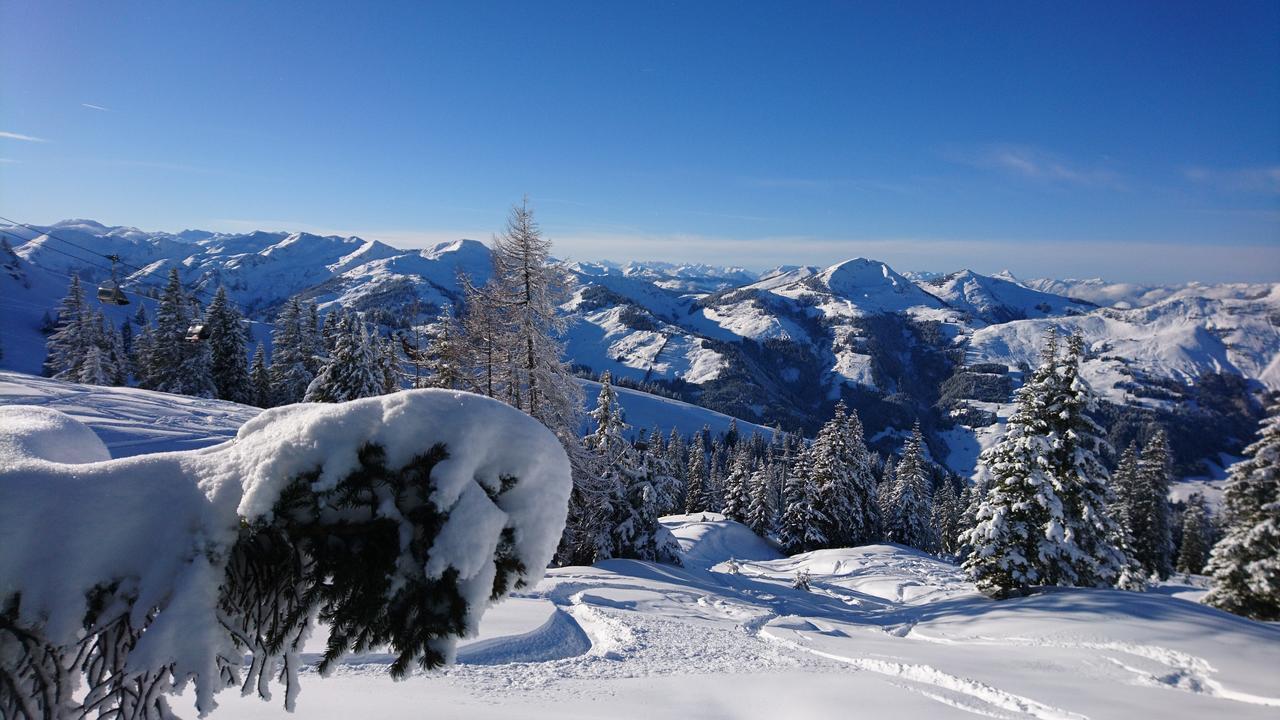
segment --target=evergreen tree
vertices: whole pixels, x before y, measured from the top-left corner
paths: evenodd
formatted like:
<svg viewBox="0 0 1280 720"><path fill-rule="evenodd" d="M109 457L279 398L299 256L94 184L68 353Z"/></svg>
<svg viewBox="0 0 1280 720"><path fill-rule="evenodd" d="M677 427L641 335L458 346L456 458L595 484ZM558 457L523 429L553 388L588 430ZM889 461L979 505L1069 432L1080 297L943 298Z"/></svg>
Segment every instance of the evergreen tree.
<svg viewBox="0 0 1280 720"><path fill-rule="evenodd" d="M254 355L250 375L252 394L252 404L264 408L272 406L272 390L270 373L266 361L265 351L262 344L258 342Z"/></svg>
<svg viewBox="0 0 1280 720"><path fill-rule="evenodd" d="M1213 547L1205 572L1212 577L1212 585L1203 602L1228 611L1263 621L1280 620L1280 405L1272 407L1262 425L1259 439L1245 449L1245 457L1230 468L1223 495L1224 535Z"/></svg>
<svg viewBox="0 0 1280 720"><path fill-rule="evenodd" d="M686 495L689 482L689 471L687 451L687 444L677 429L673 427L665 444L664 453L668 464L671 469L676 487L672 496L674 501L669 513L677 513L685 511Z"/></svg>
<svg viewBox="0 0 1280 720"><path fill-rule="evenodd" d="M608 521L599 537L591 538L588 544L594 552L593 561L616 557L678 563L678 549L672 536L658 521L651 468L647 468L624 435L626 427L607 371L601 378L601 388L596 407L589 415L596 425L595 431L583 440L584 447L594 458L600 482L596 486L604 488L599 506L605 510Z"/></svg>
<svg viewBox="0 0 1280 720"><path fill-rule="evenodd" d="M1173 572L1172 513L1168 498L1172 476L1172 463L1166 434L1162 428L1157 428L1144 447L1137 466L1136 480L1142 499L1141 513L1146 519L1143 533L1134 535L1133 555L1148 575L1157 575L1164 580Z"/></svg>
<svg viewBox="0 0 1280 720"><path fill-rule="evenodd" d="M812 480L812 474L806 466L806 455L792 466L784 487L784 507L779 539L785 551L789 554L794 554L828 546L827 539L822 533L822 528L825 518L816 506L817 489Z"/></svg>
<svg viewBox="0 0 1280 720"><path fill-rule="evenodd" d="M937 541L937 547L941 552L954 555L960 551L959 535L962 510L952 481L949 477L944 479L933 495L932 523L933 534Z"/></svg>
<svg viewBox="0 0 1280 720"><path fill-rule="evenodd" d="M210 371L210 354L207 342L191 342L187 338L192 322L194 301L187 297L176 268L172 268L156 311L156 326L149 364L148 383L153 390L203 397L213 397L216 391Z"/></svg>
<svg viewBox="0 0 1280 720"><path fill-rule="evenodd" d="M308 374L313 377L319 373L324 364L323 358L328 354L328 349L325 344L325 324L319 314L318 306L313 300L301 303L299 338L301 358L303 364Z"/></svg>
<svg viewBox="0 0 1280 720"><path fill-rule="evenodd" d="M1099 446L1097 426L1084 414L1091 398L1077 371L1083 344L1074 337L1065 356L1059 355L1056 334L1049 332L1039 365L1016 394L1017 406L1000 441L979 457L990 477L973 527L962 538L970 552L963 565L982 592L1001 598L1037 585L1100 586L1126 581L1129 560L1122 550L1122 536L1104 508L1106 472L1096 457Z"/></svg>
<svg viewBox="0 0 1280 720"><path fill-rule="evenodd" d="M775 510L772 500L772 488L773 476L776 471L773 463L767 462L757 466L749 479L750 493L750 503L746 514L745 522L751 530L761 537L766 537L772 533L775 519Z"/></svg>
<svg viewBox="0 0 1280 720"><path fill-rule="evenodd" d="M272 335L272 354L270 367L272 391L272 405L285 405L302 401L314 377L308 366L312 358L308 353L314 338L307 337L304 324L305 310L299 298L294 297L286 301L276 319ZM336 337L342 334L343 328L335 324L331 318L330 325Z"/></svg>
<svg viewBox="0 0 1280 720"><path fill-rule="evenodd" d="M424 386L448 389L461 389L464 385L465 349L461 327L450 311L450 307L446 305L441 310L429 332L427 350L422 368L425 375Z"/></svg>
<svg viewBox="0 0 1280 720"><path fill-rule="evenodd" d="M371 342L377 350L382 380L382 394L388 394L396 392L401 389L401 370L399 352L390 337L383 337L375 330L371 335Z"/></svg>
<svg viewBox="0 0 1280 720"><path fill-rule="evenodd" d="M1149 519L1142 515L1142 506L1145 500L1144 494L1139 486L1138 471L1138 451L1136 445L1130 444L1121 454L1114 473L1110 480L1110 490L1108 511L1127 537L1128 544L1132 547L1135 535L1144 535L1144 528Z"/></svg>
<svg viewBox="0 0 1280 720"><path fill-rule="evenodd" d="M229 301L224 287L219 287L206 311L204 323L209 330L210 372L218 399L251 405L255 399L247 365L246 336L243 317Z"/></svg>
<svg viewBox="0 0 1280 720"><path fill-rule="evenodd" d="M704 512L710 509L705 505L706 499L704 488L706 484L708 474L706 453L704 448L706 428L695 435L689 447L688 482L686 493L686 513Z"/></svg>
<svg viewBox="0 0 1280 720"><path fill-rule="evenodd" d="M110 385L108 372L103 363L103 354L100 348L95 344L89 346L81 363L76 381L84 384L103 385Z"/></svg>
<svg viewBox="0 0 1280 720"><path fill-rule="evenodd" d="M384 383L381 354L369 335L363 322L349 315L345 320L332 355L316 377L309 385L303 398L304 402L326 402L335 403L384 394Z"/></svg>
<svg viewBox="0 0 1280 720"><path fill-rule="evenodd" d="M818 507L824 519L822 534L833 547L851 546L872 541L876 537L879 515L876 484L870 469L870 457L863 438L862 426L856 412L848 416L841 401L836 407L833 417L824 425L811 448L806 466L812 474L810 481L816 485Z"/></svg>
<svg viewBox="0 0 1280 720"><path fill-rule="evenodd" d="M754 470L750 449L746 443L740 443L734 452L730 469L725 481L723 513L729 519L745 523L751 501L750 483Z"/></svg>
<svg viewBox="0 0 1280 720"><path fill-rule="evenodd" d="M59 306L56 329L47 339L47 358L44 364L44 371L47 376L59 379L77 381L81 375L81 368L87 356L89 348L95 344L91 322L82 287L77 275L73 275L68 289L68 293Z"/></svg>
<svg viewBox="0 0 1280 720"><path fill-rule="evenodd" d="M896 467L896 478L886 502L889 515L883 520L886 540L932 552L937 545L932 523L933 515L929 473L923 451L923 440L919 423L916 423Z"/></svg>
<svg viewBox="0 0 1280 720"><path fill-rule="evenodd" d="M1188 574L1201 574L1208 560L1212 544L1211 539L1212 531L1211 518L1207 504L1202 494L1192 493L1187 500L1182 522L1182 543L1178 554L1176 566L1177 571Z"/></svg>

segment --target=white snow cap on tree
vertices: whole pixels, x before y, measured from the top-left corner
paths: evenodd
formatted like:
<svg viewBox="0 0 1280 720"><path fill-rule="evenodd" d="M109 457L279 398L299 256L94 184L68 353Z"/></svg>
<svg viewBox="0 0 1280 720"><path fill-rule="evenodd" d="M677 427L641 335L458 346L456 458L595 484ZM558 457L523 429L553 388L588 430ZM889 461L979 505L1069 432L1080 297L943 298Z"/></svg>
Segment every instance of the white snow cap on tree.
<svg viewBox="0 0 1280 720"><path fill-rule="evenodd" d="M257 648L227 625L226 586L232 579L231 558L256 552L243 538L260 530L291 541L290 529L310 522L323 537L328 523L379 528L388 575L381 575L387 606L432 592L458 616L450 622L419 625L378 617L368 623L396 623L393 635L413 642L393 649L409 661L429 656L449 661L457 637L474 632L491 598L539 581L561 535L571 483L568 460L558 440L538 422L504 404L466 393L421 389L341 404L296 405L267 411L245 424L233 441L200 451L165 453L74 465L51 461L44 450L53 432L68 443L89 442L82 425L43 411L18 412L26 424L0 421L0 611L53 652L75 654L84 637L86 619L104 591L110 607L121 608L140 639L128 653L128 671L153 673L168 694L192 680L200 713L214 709L213 695L232 682L246 649L234 641L251 644L260 692L284 664L288 706L296 692L297 653L315 608L282 623L300 627L285 647ZM0 664L22 657L24 649L0 632ZM267 587L264 603L291 593L293 578L286 573L282 590ZM428 603L404 608L410 618L442 612ZM59 665L60 681L79 682L78 671ZM351 486L372 498L332 496ZM245 691L252 689L255 670L250 668ZM370 448L377 448L375 465L369 464Z"/></svg>

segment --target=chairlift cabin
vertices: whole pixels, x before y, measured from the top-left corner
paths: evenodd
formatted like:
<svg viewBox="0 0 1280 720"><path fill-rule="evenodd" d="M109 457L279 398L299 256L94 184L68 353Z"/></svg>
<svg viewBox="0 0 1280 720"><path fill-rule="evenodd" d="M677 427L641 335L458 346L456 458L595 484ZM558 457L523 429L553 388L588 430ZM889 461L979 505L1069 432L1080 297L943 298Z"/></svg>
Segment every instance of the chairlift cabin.
<svg viewBox="0 0 1280 720"><path fill-rule="evenodd" d="M130 304L130 302L121 288L117 280L116 265L119 261L118 255L110 255L106 258L111 261L111 279L109 283L104 283L99 286L97 290L97 298L101 303L121 306Z"/></svg>
<svg viewBox="0 0 1280 720"><path fill-rule="evenodd" d="M188 329L187 334L185 338L187 342L202 342L208 340L211 334L210 328L206 324L200 323L191 325Z"/></svg>

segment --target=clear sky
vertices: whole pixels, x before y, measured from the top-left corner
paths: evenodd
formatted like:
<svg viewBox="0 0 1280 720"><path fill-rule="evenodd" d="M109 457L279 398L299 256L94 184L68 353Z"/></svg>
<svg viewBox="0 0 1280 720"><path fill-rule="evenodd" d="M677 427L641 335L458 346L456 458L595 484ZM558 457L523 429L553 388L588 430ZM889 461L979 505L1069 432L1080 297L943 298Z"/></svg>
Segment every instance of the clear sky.
<svg viewBox="0 0 1280 720"><path fill-rule="evenodd" d="M667 259L745 265L822 264L862 254L904 269L1010 269L1023 276L1099 276L1127 280L1280 280L1280 2L766 2L260 2L3 0L0 4L0 214L36 224L77 216L150 229L290 229L359 234L407 247L461 236L484 239L500 227L507 208L527 192L560 255L577 259Z"/></svg>

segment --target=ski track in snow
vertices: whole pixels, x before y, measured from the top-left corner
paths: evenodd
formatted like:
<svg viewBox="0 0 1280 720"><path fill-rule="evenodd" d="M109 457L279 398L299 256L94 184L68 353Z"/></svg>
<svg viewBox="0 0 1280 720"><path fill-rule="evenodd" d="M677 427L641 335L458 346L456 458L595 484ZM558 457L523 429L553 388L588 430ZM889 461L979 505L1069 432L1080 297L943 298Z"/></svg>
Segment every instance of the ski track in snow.
<svg viewBox="0 0 1280 720"><path fill-rule="evenodd" d="M760 548L750 548L757 560L716 559L720 547L734 547L733 524L691 517L679 519L695 539L684 543L689 562L684 569L631 561L609 561L598 566L552 570L539 586L518 596L555 607L542 626L525 633L488 639L459 649L457 666L418 676L422 682L447 682L488 698L588 698L592 682L653 676L735 676L794 671L823 674L868 673L895 691L908 692L939 704L939 715L955 713L1006 719L1096 720L1113 715L1079 707L1076 693L1041 695L1037 672L1079 675L1065 682L1180 690L1211 702L1223 716L1243 707L1280 707L1279 699L1233 689L1214 677L1218 670L1203 657L1159 645L1118 641L1101 642L1046 632L1046 636L992 635L918 630L925 622L921 613L940 601L1004 609L979 599L956 568L926 556L879 546L764 559ZM336 672L380 674L386 670L383 658L371 655L347 660ZM983 659L998 656L1032 673L1009 675ZM791 588L791 580L801 568L812 573L809 592ZM595 685L596 692L612 692L607 685ZM1066 666L1064 657L1081 664Z"/></svg>

